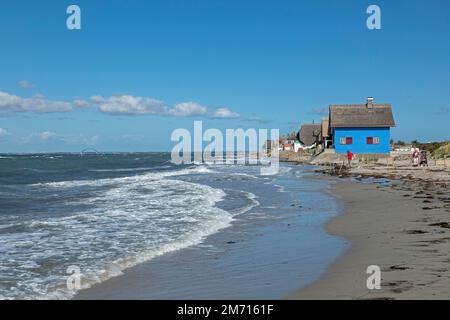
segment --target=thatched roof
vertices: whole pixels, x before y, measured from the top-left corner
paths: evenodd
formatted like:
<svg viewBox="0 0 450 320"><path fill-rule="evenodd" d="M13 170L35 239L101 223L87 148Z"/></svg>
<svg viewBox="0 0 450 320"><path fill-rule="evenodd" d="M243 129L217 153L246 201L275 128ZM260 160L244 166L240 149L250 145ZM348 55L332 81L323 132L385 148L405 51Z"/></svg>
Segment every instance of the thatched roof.
<svg viewBox="0 0 450 320"><path fill-rule="evenodd" d="M329 137L329 118L323 118L321 124L322 126L321 131L322 137L326 138Z"/></svg>
<svg viewBox="0 0 450 320"><path fill-rule="evenodd" d="M316 124L303 124L299 132L299 140L303 145L310 146L317 142L321 141L322 139L321 135L322 129L322 125L323 124L320 123Z"/></svg>
<svg viewBox="0 0 450 320"><path fill-rule="evenodd" d="M391 104L371 104L338 105L330 105L330 125L332 128L341 127L394 127L395 123L392 112Z"/></svg>

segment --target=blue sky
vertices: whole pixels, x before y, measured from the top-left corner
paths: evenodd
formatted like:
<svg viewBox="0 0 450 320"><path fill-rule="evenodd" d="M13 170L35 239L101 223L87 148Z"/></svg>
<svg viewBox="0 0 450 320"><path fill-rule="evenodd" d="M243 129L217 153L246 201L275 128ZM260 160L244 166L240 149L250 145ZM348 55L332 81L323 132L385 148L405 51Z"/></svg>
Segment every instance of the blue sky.
<svg viewBox="0 0 450 320"><path fill-rule="evenodd" d="M397 126L391 131L395 139L428 141L450 139L450 4L447 0L419 1L387 1L335 0L297 1L209 0L114 1L110 0L38 1L7 0L0 3L0 152L78 151L90 146L102 151L168 151L175 145L170 140L171 132L177 128L191 129L195 119L204 120L204 128L279 128L281 133L298 130L300 123L320 120L322 111L331 103L364 103L366 96L373 96L378 103L392 103ZM378 4L382 11L382 30L369 30L366 26L366 9L371 4ZM81 7L82 30L66 29L66 9L71 3Z"/></svg>

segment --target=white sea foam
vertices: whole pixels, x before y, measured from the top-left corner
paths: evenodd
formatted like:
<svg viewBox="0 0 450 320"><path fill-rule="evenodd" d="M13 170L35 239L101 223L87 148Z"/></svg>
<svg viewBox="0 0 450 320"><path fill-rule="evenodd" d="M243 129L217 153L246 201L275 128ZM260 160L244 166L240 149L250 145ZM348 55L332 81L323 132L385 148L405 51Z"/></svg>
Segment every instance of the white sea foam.
<svg viewBox="0 0 450 320"><path fill-rule="evenodd" d="M210 173L211 170L203 166L168 172L147 173L135 176L94 180L67 181L33 184L33 188L48 190L54 189L62 192L89 187L90 197L82 199L74 198L67 201L66 206L81 206L79 211L74 214L58 215L24 223L18 230L26 226L27 231L7 232L0 233L0 250L3 254L0 263L1 276L5 279L19 279L12 283L0 283L0 299L66 299L72 297L77 291L67 289L65 285L67 279L66 268L71 265L79 265L82 275L82 283L84 288L118 275L125 269L163 254L200 243L208 236L230 225L233 218L230 213L214 206L225 197L224 191L203 185L167 178L181 175ZM246 195L252 200L253 194ZM1 220L0 225L6 226ZM254 199L252 205L258 202Z"/></svg>
<svg viewBox="0 0 450 320"><path fill-rule="evenodd" d="M92 186L98 186L110 184L115 183L123 183L133 181L141 179L152 180L158 180L162 179L166 177L178 176L191 174L210 173L215 172L203 166L194 167L173 171L147 173L142 175L136 176L129 176L118 178L111 178L84 180L76 180L53 182L39 183L33 184L30 186L41 187L53 187L60 188L69 187Z"/></svg>
<svg viewBox="0 0 450 320"><path fill-rule="evenodd" d="M277 184L274 184L274 185L278 190L278 192L283 193L281 192L286 192L286 191L285 187Z"/></svg>
<svg viewBox="0 0 450 320"><path fill-rule="evenodd" d="M87 170L90 172L127 172L142 171L155 170L155 168L153 167L141 167L139 168L126 168L108 169L93 169Z"/></svg>
<svg viewBox="0 0 450 320"><path fill-rule="evenodd" d="M239 209L238 214L242 214L251 210L251 209L260 205L260 203L257 199L257 196L254 194L249 192L243 191L240 192L245 195L250 201L251 203Z"/></svg>
<svg viewBox="0 0 450 320"><path fill-rule="evenodd" d="M233 173L229 175L231 176L235 176L248 178L253 179L258 179L260 178L256 176L251 174L245 173Z"/></svg>
<svg viewBox="0 0 450 320"><path fill-rule="evenodd" d="M292 169L291 167L284 166L280 166L279 169L279 174L289 173Z"/></svg>

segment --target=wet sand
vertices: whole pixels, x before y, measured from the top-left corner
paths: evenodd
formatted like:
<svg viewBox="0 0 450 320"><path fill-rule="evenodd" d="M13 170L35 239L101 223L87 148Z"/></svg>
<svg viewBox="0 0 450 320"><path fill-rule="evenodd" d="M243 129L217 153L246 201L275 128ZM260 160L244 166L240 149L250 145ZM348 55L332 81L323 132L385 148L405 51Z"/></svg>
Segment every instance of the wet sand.
<svg viewBox="0 0 450 320"><path fill-rule="evenodd" d="M122 275L108 280L78 293L73 299L265 299L281 299L291 292L308 285L319 278L330 264L346 251L347 245L342 239L327 234L322 226L339 212L338 204L333 196L323 190L327 188L330 179L311 179L312 172L305 174L301 166L294 166L291 171L277 177L274 183L276 188L264 180L249 180L248 188L255 194L260 205L237 217L230 227L210 236L201 244L160 256L124 271ZM224 201L221 205L229 205L231 201ZM239 186L244 187L245 182L241 181Z"/></svg>
<svg viewBox="0 0 450 320"><path fill-rule="evenodd" d="M326 225L329 233L343 237L351 242L351 247L346 254L330 267L322 278L311 285L288 296L289 299L450 299L450 216L450 196L447 182L415 179L399 181L390 186L349 182L350 178L340 179L331 187L331 191L343 202L343 213ZM366 283L368 276L366 270L369 265L376 265L381 268L381 290L368 290Z"/></svg>
<svg viewBox="0 0 450 320"><path fill-rule="evenodd" d="M317 177L317 180L332 181L328 189L341 203L341 214L326 224L329 240L340 238L351 244L345 254L341 255L343 248L324 242L322 223L312 225L301 218L305 210L323 211L332 203L308 194L307 189L291 189L299 184L299 180L289 182L291 188L287 194L292 196L299 192L305 197L283 201L277 212L284 212L283 217L273 216L273 220L261 219L261 208L272 206L275 198L259 198L263 205L252 214L242 217L231 227L209 238L204 244L158 258L126 271L124 275L107 281L90 289L81 291L74 299L276 299L280 298L303 299L450 299L450 210L449 177L447 172L403 169L386 170L355 168L357 172L341 178ZM369 275L366 271L372 264L381 268L381 290L369 290L365 284ZM318 258L330 254L333 247L336 260L329 267ZM371 177L393 179L390 184L368 183ZM313 270L322 269L320 278L313 276ZM318 236L311 242L303 239L312 239L314 235ZM311 245L306 251L302 245Z"/></svg>

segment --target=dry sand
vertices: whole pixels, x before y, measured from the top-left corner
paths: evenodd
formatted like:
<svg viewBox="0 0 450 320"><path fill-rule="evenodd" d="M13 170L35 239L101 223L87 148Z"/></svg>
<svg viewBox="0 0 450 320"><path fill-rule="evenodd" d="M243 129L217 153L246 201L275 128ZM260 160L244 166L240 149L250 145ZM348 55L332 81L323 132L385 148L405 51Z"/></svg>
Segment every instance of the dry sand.
<svg viewBox="0 0 450 320"><path fill-rule="evenodd" d="M404 179L396 182L391 186L385 186L352 182L347 179L339 179L331 188L331 192L343 201L343 213L328 224L327 228L330 233L344 237L352 243L350 250L333 265L320 280L306 288L289 296L290 299L450 299L450 211L450 196L448 180L448 172L440 172L438 178L420 169L415 169L415 173L424 177L416 177L414 172L399 176L392 172L390 178L398 177ZM382 282L380 290L367 290L366 282L369 275L365 272L369 265L378 265L381 269ZM365 176L373 176L373 171L367 169ZM386 170L379 170L386 175Z"/></svg>

